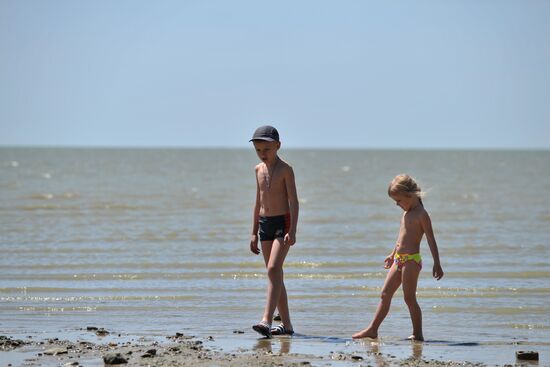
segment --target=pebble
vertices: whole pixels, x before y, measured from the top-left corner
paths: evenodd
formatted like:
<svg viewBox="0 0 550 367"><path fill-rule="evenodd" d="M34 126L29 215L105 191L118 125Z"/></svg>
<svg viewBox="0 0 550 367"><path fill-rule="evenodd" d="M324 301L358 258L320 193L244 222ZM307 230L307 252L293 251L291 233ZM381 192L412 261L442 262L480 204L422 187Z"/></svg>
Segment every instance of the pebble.
<svg viewBox="0 0 550 367"><path fill-rule="evenodd" d="M65 348L52 348L45 351L44 352L45 355L52 355L54 356L62 354L67 354L68 352L69 351Z"/></svg>
<svg viewBox="0 0 550 367"><path fill-rule="evenodd" d="M109 353L105 355L104 355L103 359L105 364L125 364L129 362L119 353Z"/></svg>
<svg viewBox="0 0 550 367"><path fill-rule="evenodd" d="M517 351L516 354L516 358L519 360L539 360L539 356L538 352L534 351Z"/></svg>
<svg viewBox="0 0 550 367"><path fill-rule="evenodd" d="M109 334L110 333L106 330L102 328L96 331L96 333L97 336L105 336Z"/></svg>

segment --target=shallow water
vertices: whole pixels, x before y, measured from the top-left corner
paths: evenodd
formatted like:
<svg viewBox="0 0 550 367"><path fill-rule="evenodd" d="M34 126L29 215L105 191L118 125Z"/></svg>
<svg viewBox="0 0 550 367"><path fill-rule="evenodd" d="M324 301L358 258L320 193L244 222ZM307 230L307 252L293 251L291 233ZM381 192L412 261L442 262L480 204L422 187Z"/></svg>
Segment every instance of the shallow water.
<svg viewBox="0 0 550 367"><path fill-rule="evenodd" d="M248 243L255 186L253 168L257 161L253 150L177 149L50 149L0 148L0 335L29 335L70 334L89 324L134 335L167 335L181 330L199 336L213 335L224 348L252 348L258 340L248 327L260 319L264 303L266 280L262 259L248 252ZM386 194L387 184L397 173L406 172L416 177L428 194L423 203L430 212L446 275L439 283L431 278L432 259L426 243L421 244L424 264L418 291L427 342L422 349L424 357L465 360L512 364L515 349L539 349L542 361L550 361L550 307L546 301L550 294L550 205L550 151L379 151L281 150L281 154L295 169L301 208L297 243L291 250L284 269L294 325L303 336L291 340L292 352L314 349L325 355L336 348L364 348L362 343L350 343L349 335L367 325L374 311L385 274L382 261L395 243L401 211ZM380 331L382 349L408 357L412 354L410 343L402 340L410 334L410 318L399 292ZM234 329L246 330L246 334L231 334ZM493 351L489 358L478 350Z"/></svg>

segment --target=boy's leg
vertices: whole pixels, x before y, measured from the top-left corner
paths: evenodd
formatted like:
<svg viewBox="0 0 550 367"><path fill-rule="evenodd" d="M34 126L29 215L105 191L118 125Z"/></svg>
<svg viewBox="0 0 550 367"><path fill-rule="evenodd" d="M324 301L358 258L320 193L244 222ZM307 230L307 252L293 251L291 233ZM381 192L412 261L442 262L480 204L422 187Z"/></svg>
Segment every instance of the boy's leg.
<svg viewBox="0 0 550 367"><path fill-rule="evenodd" d="M263 256L266 267L267 269L269 262L269 260L271 253L273 241L261 241L261 252ZM264 318L262 318L262 322L265 322L271 325L271 321Z"/></svg>
<svg viewBox="0 0 550 367"><path fill-rule="evenodd" d="M359 332L352 335L352 338L363 338L365 337L376 338L379 327L389 311L393 295L399 287L401 283L401 272L397 271L397 266L395 263L388 272L381 294L381 299L379 303L374 317L369 326Z"/></svg>
<svg viewBox="0 0 550 367"><path fill-rule="evenodd" d="M293 327L290 320L290 316L288 304L288 299L285 285L284 284L284 278L283 276L282 288L278 303L277 304L277 309L279 310L280 320L284 326L286 330L293 331ZM265 241L261 243L263 256L267 268L268 267L273 241Z"/></svg>
<svg viewBox="0 0 550 367"><path fill-rule="evenodd" d="M288 303L288 298L284 281L284 277L283 277L281 293L279 298L279 302L277 304L277 308L281 317L281 322L284 326L285 330L289 331L293 331L293 327L290 318L290 313Z"/></svg>
<svg viewBox="0 0 550 367"><path fill-rule="evenodd" d="M270 244L262 241L262 250L264 254L264 261L267 257L266 263L268 275L268 288L266 306L264 311L263 320L269 323L271 322L274 312L281 298L281 294L284 289L283 278L283 264L289 250L289 246L284 246L282 238L277 238ZM288 311L288 305L283 306L283 310L279 309L284 324L285 321L289 322Z"/></svg>
<svg viewBox="0 0 550 367"><path fill-rule="evenodd" d="M413 326L413 332L409 339L418 340L423 340L422 323L422 316L420 307L417 302L416 293L418 280L421 268L419 264L414 261L407 261L402 268L402 279L404 299L409 309L410 314Z"/></svg>

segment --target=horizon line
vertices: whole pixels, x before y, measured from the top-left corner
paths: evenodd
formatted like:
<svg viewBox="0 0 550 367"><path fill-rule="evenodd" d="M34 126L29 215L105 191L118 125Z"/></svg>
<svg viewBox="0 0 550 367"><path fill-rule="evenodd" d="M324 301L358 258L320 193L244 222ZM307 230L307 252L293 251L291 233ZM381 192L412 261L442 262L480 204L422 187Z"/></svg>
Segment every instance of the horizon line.
<svg viewBox="0 0 550 367"><path fill-rule="evenodd" d="M353 151L363 150L394 151L409 151L413 150L422 151L550 151L550 147L390 147L342 146L283 146L280 150L302 150ZM0 149L94 149L133 150L137 149L152 150L160 150L164 149L169 150L197 150L201 149L208 150L214 150L218 149L229 150L246 150L252 148L245 146L215 146L171 145L96 145L36 145L32 144L28 145L21 144L9 145L0 144Z"/></svg>

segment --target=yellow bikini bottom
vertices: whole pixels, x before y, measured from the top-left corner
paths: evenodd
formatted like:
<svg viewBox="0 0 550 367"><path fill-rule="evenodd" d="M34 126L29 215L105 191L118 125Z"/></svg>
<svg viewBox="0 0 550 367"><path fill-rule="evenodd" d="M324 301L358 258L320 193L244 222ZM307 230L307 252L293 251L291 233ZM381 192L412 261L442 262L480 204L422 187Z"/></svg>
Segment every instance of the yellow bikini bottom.
<svg viewBox="0 0 550 367"><path fill-rule="evenodd" d="M415 261L421 268L422 266L422 260L420 254L421 253L409 254L404 254L396 253L394 256L394 261L397 265L397 270L400 271L404 264L409 261Z"/></svg>

